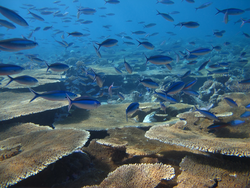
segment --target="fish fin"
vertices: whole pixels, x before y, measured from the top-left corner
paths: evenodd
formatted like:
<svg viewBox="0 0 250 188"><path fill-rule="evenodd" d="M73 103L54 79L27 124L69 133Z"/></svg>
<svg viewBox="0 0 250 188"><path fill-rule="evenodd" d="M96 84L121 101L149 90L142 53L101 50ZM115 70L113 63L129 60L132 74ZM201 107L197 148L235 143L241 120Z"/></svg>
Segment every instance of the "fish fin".
<svg viewBox="0 0 250 188"><path fill-rule="evenodd" d="M146 61L145 65L147 65L148 59L146 55L144 54L146 53L143 53L146 59Z"/></svg>
<svg viewBox="0 0 250 188"><path fill-rule="evenodd" d="M50 67L45 61L44 61L47 66L47 68L46 73L47 73Z"/></svg>
<svg viewBox="0 0 250 188"><path fill-rule="evenodd" d="M221 9L220 11L217 7L216 10L218 11L215 15L219 14L221 11Z"/></svg>
<svg viewBox="0 0 250 188"><path fill-rule="evenodd" d="M28 102L31 102L36 99L36 98L40 96L40 95L30 88L29 89L35 96Z"/></svg>
<svg viewBox="0 0 250 188"><path fill-rule="evenodd" d="M66 96L69 103L68 108L68 112L69 112L72 106L72 100L66 92Z"/></svg>
<svg viewBox="0 0 250 188"><path fill-rule="evenodd" d="M8 85L14 80L11 76L7 75L10 79L8 83L3 87L6 87Z"/></svg>

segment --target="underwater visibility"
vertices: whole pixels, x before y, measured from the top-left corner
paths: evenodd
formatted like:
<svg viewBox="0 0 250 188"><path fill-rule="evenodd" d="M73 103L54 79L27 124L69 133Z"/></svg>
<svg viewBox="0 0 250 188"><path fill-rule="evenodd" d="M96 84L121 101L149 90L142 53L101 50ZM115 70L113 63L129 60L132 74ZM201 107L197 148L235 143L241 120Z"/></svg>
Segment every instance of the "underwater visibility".
<svg viewBox="0 0 250 188"><path fill-rule="evenodd" d="M233 187L250 188L250 0L75 0L1 0L0 6L0 187L25 188L110 188L206 188L229 188Z"/></svg>

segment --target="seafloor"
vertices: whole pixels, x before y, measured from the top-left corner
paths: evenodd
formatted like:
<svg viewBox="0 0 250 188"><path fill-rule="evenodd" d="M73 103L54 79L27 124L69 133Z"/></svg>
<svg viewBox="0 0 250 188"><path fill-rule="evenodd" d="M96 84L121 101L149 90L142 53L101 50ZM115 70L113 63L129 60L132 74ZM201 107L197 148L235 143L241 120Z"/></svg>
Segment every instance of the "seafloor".
<svg viewBox="0 0 250 188"><path fill-rule="evenodd" d="M29 104L29 100L34 96L28 89L13 82L7 88L3 87L0 93L0 103L2 107L0 114L0 165L1 187L58 187L62 188L99 187L183 187L250 187L250 138L249 119L238 117L246 111L245 106L250 103L250 94L239 92L217 94L215 101L218 105L210 110L223 122L227 122L237 119L241 119L247 121L241 126L228 126L212 132L206 128L214 122L202 116L199 112L190 110L193 106L188 97L179 103L167 105L166 115L154 97L140 103L140 110L133 114L126 122L125 111L130 102L139 99L135 93L128 101L111 100L107 103L103 102L99 108L90 111L72 108L70 116L67 112L67 101L60 102L48 101L39 97ZM39 80L39 85L32 88L36 91L41 92L58 89L67 89L64 83L65 76L61 77L55 74L44 74L45 69L32 70L32 75ZM122 77L109 69L93 67L96 71L106 73L106 81L111 83L115 80L119 83ZM177 73L167 73L156 70L144 71L140 75L149 75L157 81L157 79L166 79ZM138 73L126 76L126 81L123 85L123 90L129 91L137 86ZM195 87L204 87L204 91L215 89L214 82L210 83L205 75L196 76L200 81ZM222 99L226 96L233 98L238 104L239 108L232 108ZM222 76L216 79L225 82L229 79ZM215 92L208 97L209 101L215 99ZM2 81L2 86L8 80Z"/></svg>

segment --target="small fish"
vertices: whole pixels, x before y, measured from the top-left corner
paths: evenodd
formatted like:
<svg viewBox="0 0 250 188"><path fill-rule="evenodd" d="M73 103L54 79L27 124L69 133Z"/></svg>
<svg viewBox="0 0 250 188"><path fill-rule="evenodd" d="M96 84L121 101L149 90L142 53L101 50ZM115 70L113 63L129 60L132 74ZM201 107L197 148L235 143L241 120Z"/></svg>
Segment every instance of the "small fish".
<svg viewBox="0 0 250 188"><path fill-rule="evenodd" d="M131 66L125 61L125 57L124 60L124 64L125 68L129 74L132 74L133 71Z"/></svg>
<svg viewBox="0 0 250 188"><path fill-rule="evenodd" d="M236 126L241 125L245 123L245 121L241 120L233 120L229 122L231 126Z"/></svg>
<svg viewBox="0 0 250 188"><path fill-rule="evenodd" d="M98 57L101 58L102 58L100 51L94 46L94 43L93 46Z"/></svg>
<svg viewBox="0 0 250 188"><path fill-rule="evenodd" d="M113 4L119 4L121 2L118 0L104 0L106 5L106 3Z"/></svg>
<svg viewBox="0 0 250 188"><path fill-rule="evenodd" d="M232 99L227 97L225 97L224 100L232 107L238 107L237 103Z"/></svg>
<svg viewBox="0 0 250 188"><path fill-rule="evenodd" d="M170 15L165 13L160 13L157 9L157 15L160 15L165 19L171 22L174 22L174 20Z"/></svg>
<svg viewBox="0 0 250 188"><path fill-rule="evenodd" d="M79 14L92 15L97 11L95 9L86 7L87 8L79 8L78 11L79 12L81 13Z"/></svg>
<svg viewBox="0 0 250 188"><path fill-rule="evenodd" d="M138 109L139 111L139 103L137 102L133 102L135 103L132 103L127 107L126 112L126 120L128 123L128 115L135 113Z"/></svg>
<svg viewBox="0 0 250 188"><path fill-rule="evenodd" d="M203 4L196 8L195 7L196 11L199 9L203 9L211 5L213 2L207 2Z"/></svg>
<svg viewBox="0 0 250 188"><path fill-rule="evenodd" d="M0 19L0 25L1 25L7 28L8 29L14 29L17 27L15 25L5 20Z"/></svg>
<svg viewBox="0 0 250 188"><path fill-rule="evenodd" d="M33 77L25 75L24 76L20 76L13 78L11 76L7 75L10 79L10 80L5 86L5 87L11 83L13 81L15 81L19 83L19 84L30 85L28 86L34 85L38 83L38 80Z"/></svg>
<svg viewBox="0 0 250 188"><path fill-rule="evenodd" d="M170 64L166 64L164 65L168 68L167 69L171 71L172 70L172 66Z"/></svg>
<svg viewBox="0 0 250 188"><path fill-rule="evenodd" d="M67 97L66 94L72 98L78 97L77 96L77 95L73 93L65 91L60 90L56 90L42 93L43 94L39 94L30 88L29 89L35 96L29 101L31 102L35 100L36 98L41 97L47 100L56 101L61 101L66 100Z"/></svg>
<svg viewBox="0 0 250 188"><path fill-rule="evenodd" d="M144 28L148 28L152 27L156 25L155 23L151 23L146 25L145 24Z"/></svg>
<svg viewBox="0 0 250 188"><path fill-rule="evenodd" d="M119 91L118 96L121 100L125 100L125 99L124 95L120 92Z"/></svg>
<svg viewBox="0 0 250 188"><path fill-rule="evenodd" d="M68 94L66 92L67 99L69 103L68 109L68 113L69 112L72 106L73 105L79 108L84 109L90 110L98 108L101 104L98 100L87 97L79 97L72 100Z"/></svg>
<svg viewBox="0 0 250 188"><path fill-rule="evenodd" d="M142 45L143 46L147 49L152 50L154 49L154 45L149 42L141 42L137 40L139 44L138 46Z"/></svg>
<svg viewBox="0 0 250 188"><path fill-rule="evenodd" d="M132 32L132 34L141 35L145 35L147 33L143 31L134 31L136 32Z"/></svg>
<svg viewBox="0 0 250 188"><path fill-rule="evenodd" d="M63 72L68 70L69 68L69 66L65 64L61 63L54 63L50 65L49 65L45 62L47 66L47 68L46 73L47 73L49 69L50 69L56 72Z"/></svg>
<svg viewBox="0 0 250 188"><path fill-rule="evenodd" d="M95 43L99 46L98 49L99 50L101 46L107 47L111 47L116 45L118 42L116 39L108 39L106 40L99 44L100 43Z"/></svg>
<svg viewBox="0 0 250 188"><path fill-rule="evenodd" d="M209 60L203 63L198 69L198 71L199 71L205 68L206 66L210 61L210 58Z"/></svg>
<svg viewBox="0 0 250 188"><path fill-rule="evenodd" d="M190 88L196 83L197 83L197 80L194 80L186 84L185 85L183 89L184 90L186 90Z"/></svg>
<svg viewBox="0 0 250 188"><path fill-rule="evenodd" d="M159 87L159 85L151 79L145 79L138 81L146 87L150 88L155 89Z"/></svg>
<svg viewBox="0 0 250 188"><path fill-rule="evenodd" d="M78 37L82 37L83 35L83 33L79 32L70 32L72 33L68 33L67 32L68 36Z"/></svg>
<svg viewBox="0 0 250 188"><path fill-rule="evenodd" d="M165 94L163 90L162 92L154 92L155 95L157 95L157 97L161 98L163 100L167 101L171 103L175 103L174 104L178 102L178 101L169 95Z"/></svg>
<svg viewBox="0 0 250 188"><path fill-rule="evenodd" d="M188 28L196 28L200 26L200 24L196 22L190 21L188 22L181 22L180 24L181 28L184 26Z"/></svg>
<svg viewBox="0 0 250 188"><path fill-rule="evenodd" d="M94 81L96 81L97 85L101 88L102 88L105 80L103 80L101 76L95 73L96 72L92 69L91 69L94 74Z"/></svg>
<svg viewBox="0 0 250 188"><path fill-rule="evenodd" d="M213 49L217 51L221 51L222 48L219 46L213 46L211 45Z"/></svg>
<svg viewBox="0 0 250 188"><path fill-rule="evenodd" d="M146 59L146 65L148 61L152 63L153 64L160 65L164 64L168 64L172 62L174 60L170 57L161 55L152 56L148 58L147 57L144 53L144 55Z"/></svg>
<svg viewBox="0 0 250 188"><path fill-rule="evenodd" d="M196 111L200 112L200 113L209 119L217 121L221 121L217 118L219 117L217 117L212 113L205 110L201 110L197 109L196 105L195 107Z"/></svg>
<svg viewBox="0 0 250 188"><path fill-rule="evenodd" d="M228 11L226 11L226 13L224 15L224 23L227 24L228 22Z"/></svg>
<svg viewBox="0 0 250 188"><path fill-rule="evenodd" d="M186 93L185 94L197 97L199 96L199 93L193 90L189 90L185 89L185 91L183 88L182 92Z"/></svg>
<svg viewBox="0 0 250 188"><path fill-rule="evenodd" d="M170 0L157 0L157 3L156 4L160 3L168 5L170 5L174 4L174 2Z"/></svg>
<svg viewBox="0 0 250 188"><path fill-rule="evenodd" d="M17 51L30 49L34 48L39 44L35 42L34 41L21 38L10 38L12 39L0 40L0 47L1 47L12 50Z"/></svg>
<svg viewBox="0 0 250 188"><path fill-rule="evenodd" d="M241 84L246 85L250 84L250 79L245 79L247 80L243 80L237 83Z"/></svg>
<svg viewBox="0 0 250 188"><path fill-rule="evenodd" d="M7 18L13 22L21 26L29 26L27 22L19 15L15 12L14 11L2 6L0 6L0 13Z"/></svg>
<svg viewBox="0 0 250 188"><path fill-rule="evenodd" d="M114 82L113 82L108 89L108 92L110 96L111 99L112 97L112 89Z"/></svg>
<svg viewBox="0 0 250 188"><path fill-rule="evenodd" d="M190 70L188 71L182 76L181 75L181 79L183 79L187 77L191 74L191 71Z"/></svg>
<svg viewBox="0 0 250 188"><path fill-rule="evenodd" d="M250 104L249 104L244 107L249 109L250 108Z"/></svg>
<svg viewBox="0 0 250 188"><path fill-rule="evenodd" d="M167 94L170 94L171 95L175 94L179 92L184 88L185 84L184 82L176 82L172 83L172 85L167 89L168 90L164 92Z"/></svg>
<svg viewBox="0 0 250 188"><path fill-rule="evenodd" d="M250 19L246 20L242 18L241 19L242 22L241 27L246 23L250 23Z"/></svg>
<svg viewBox="0 0 250 188"><path fill-rule="evenodd" d="M226 14L226 11L228 15L239 15L245 12L244 10L239 9L235 8L231 8L222 10L220 10L216 8L217 12L218 11L215 15L219 14L220 13Z"/></svg>
<svg viewBox="0 0 250 188"><path fill-rule="evenodd" d="M243 115L242 113L240 117L242 118L246 118L250 117L250 111L247 111L243 113Z"/></svg>
<svg viewBox="0 0 250 188"><path fill-rule="evenodd" d="M220 122L215 122L215 123L211 125L208 127L206 128L209 129L218 129L223 128L230 125L230 123Z"/></svg>
<svg viewBox="0 0 250 188"><path fill-rule="evenodd" d="M160 106L161 108L164 112L166 115L166 107L163 102L160 102Z"/></svg>
<svg viewBox="0 0 250 188"><path fill-rule="evenodd" d="M122 71L116 67L114 67L115 71L119 74L122 74Z"/></svg>
<svg viewBox="0 0 250 188"><path fill-rule="evenodd" d="M189 55L191 54L194 55L198 56L205 55L211 52L212 50L213 49L205 48L200 48L192 51L190 51L186 49L187 50Z"/></svg>
<svg viewBox="0 0 250 188"><path fill-rule="evenodd" d="M17 65L9 64L0 64L0 75L10 75L17 74L23 71L24 69L24 68Z"/></svg>
<svg viewBox="0 0 250 188"><path fill-rule="evenodd" d="M44 21L44 19L36 14L31 12L28 10L29 11L29 15L30 14L36 19L40 21Z"/></svg>
<svg viewBox="0 0 250 188"><path fill-rule="evenodd" d="M229 69L218 69L213 71L206 70L208 71L208 75L213 74L227 74L229 71ZM220 67L219 63L218 66Z"/></svg>

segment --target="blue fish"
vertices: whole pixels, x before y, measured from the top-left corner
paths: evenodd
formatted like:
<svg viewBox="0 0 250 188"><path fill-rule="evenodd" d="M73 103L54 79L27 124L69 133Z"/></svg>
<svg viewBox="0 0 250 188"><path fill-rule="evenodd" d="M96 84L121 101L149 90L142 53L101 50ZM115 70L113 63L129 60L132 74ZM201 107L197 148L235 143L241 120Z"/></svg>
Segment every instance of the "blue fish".
<svg viewBox="0 0 250 188"><path fill-rule="evenodd" d="M233 120L229 122L231 126L236 126L241 125L245 123L245 121L241 120Z"/></svg>
<svg viewBox="0 0 250 188"><path fill-rule="evenodd" d="M208 75L215 74L227 74L229 71L229 69L219 69L211 71L207 70L208 71ZM218 65L220 66L219 63Z"/></svg>
<svg viewBox="0 0 250 188"><path fill-rule="evenodd" d="M232 107L238 107L237 103L232 99L227 97L225 97L224 100Z"/></svg>
<svg viewBox="0 0 250 188"><path fill-rule="evenodd" d="M2 6L0 6L0 13L7 18L17 24L23 26L29 26L27 22L19 15L15 12L14 11Z"/></svg>
<svg viewBox="0 0 250 188"><path fill-rule="evenodd" d="M250 104L249 104L244 107L246 108L250 108Z"/></svg>
<svg viewBox="0 0 250 188"><path fill-rule="evenodd" d="M44 19L36 14L31 12L28 10L29 11L29 15L30 14L36 19L40 21L44 21Z"/></svg>
<svg viewBox="0 0 250 188"><path fill-rule="evenodd" d="M159 85L151 79L141 79L143 80L138 81L146 87L155 89L159 87Z"/></svg>
<svg viewBox="0 0 250 188"><path fill-rule="evenodd" d="M23 71L24 69L24 68L17 65L9 64L0 64L0 75L10 75L17 74Z"/></svg>
<svg viewBox="0 0 250 188"><path fill-rule="evenodd" d="M149 42L141 42L138 40L137 40L139 44L138 46L142 45L143 46L147 49L152 50L154 49L154 45Z"/></svg>
<svg viewBox="0 0 250 188"><path fill-rule="evenodd" d="M181 75L181 79L183 79L187 77L191 74L191 71L190 70L188 71L182 76Z"/></svg>
<svg viewBox="0 0 250 188"><path fill-rule="evenodd" d="M107 47L111 47L116 45L118 42L118 40L114 39L108 39L106 40L99 44L100 43L95 43L99 46L98 49L99 50L101 46Z"/></svg>
<svg viewBox="0 0 250 188"><path fill-rule="evenodd" d="M199 95L199 93L193 90L184 90L183 88L182 92L186 93L185 94L198 97Z"/></svg>
<svg viewBox="0 0 250 188"><path fill-rule="evenodd" d="M86 109L89 110L98 108L101 104L98 100L87 97L80 97L76 98L73 100L71 99L67 93L66 92L67 99L69 103L68 110L69 112L72 106L73 105L77 107L82 109Z"/></svg>
<svg viewBox="0 0 250 188"><path fill-rule="evenodd" d="M46 73L47 73L49 69L50 69L56 72L63 72L68 70L69 68L69 66L65 64L61 63L54 63L50 65L49 65L45 62L47 66L47 70Z"/></svg>
<svg viewBox="0 0 250 188"><path fill-rule="evenodd" d="M30 88L29 89L35 96L29 101L31 102L36 99L36 98L41 97L47 100L56 101L63 101L67 99L67 98L66 94L72 98L78 97L77 96L77 95L73 93L65 91L60 90L56 90L42 93L43 94L39 94Z"/></svg>
<svg viewBox="0 0 250 188"><path fill-rule="evenodd" d="M167 101L171 103L175 103L174 104L178 102L178 101L169 95L166 94L162 92L154 92L155 95L157 95L157 97L161 98L163 100Z"/></svg>
<svg viewBox="0 0 250 188"><path fill-rule="evenodd" d="M38 80L37 79L30 76L24 75L25 76L20 76L13 78L12 77L8 75L8 76L10 79L10 80L5 86L5 87L11 83L13 81L15 81L21 84L30 85L28 86L34 85L38 83Z"/></svg>
<svg viewBox="0 0 250 188"><path fill-rule="evenodd" d="M195 107L196 111L200 112L200 113L209 119L217 121L221 121L217 118L219 117L217 117L212 113L205 110L201 110L197 109L196 105Z"/></svg>
<svg viewBox="0 0 250 188"><path fill-rule="evenodd" d="M166 107L163 102L160 102L161 109L163 110L166 115Z"/></svg>
<svg viewBox="0 0 250 188"><path fill-rule="evenodd" d="M232 8L220 10L216 8L217 12L218 11L215 15L216 15L220 13L226 14L227 13L229 15L239 15L245 12L245 11L240 9L234 8Z"/></svg>
<svg viewBox="0 0 250 188"><path fill-rule="evenodd" d="M128 73L132 74L133 71L131 65L130 67L129 63L126 62L124 57L124 63L125 69L126 69Z"/></svg>
<svg viewBox="0 0 250 188"><path fill-rule="evenodd" d="M198 71L199 71L205 68L206 66L210 61L210 58L209 60L203 63L198 69Z"/></svg>
<svg viewBox="0 0 250 188"><path fill-rule="evenodd" d="M146 65L148 61L152 63L153 64L159 65L168 64L172 62L174 60L170 57L161 55L152 56L148 58L144 53L144 55L146 59Z"/></svg>
<svg viewBox="0 0 250 188"><path fill-rule="evenodd" d="M127 107L126 112L126 120L128 123L128 115L135 113L138 109L139 111L139 103L137 102L133 102L135 103L132 103Z"/></svg>
<svg viewBox="0 0 250 188"><path fill-rule="evenodd" d="M124 95L120 92L119 91L118 96L121 100L124 100L125 99Z"/></svg>
<svg viewBox="0 0 250 188"><path fill-rule="evenodd" d="M116 67L114 67L115 71L119 74L122 74L122 71Z"/></svg>
<svg viewBox="0 0 250 188"><path fill-rule="evenodd" d="M170 94L171 95L175 94L179 92L184 88L185 84L184 82L175 82L167 89L169 90L165 91L166 94Z"/></svg>
<svg viewBox="0 0 250 188"><path fill-rule="evenodd" d="M190 21L188 22L181 22L180 24L182 29L183 25L184 26L188 28L196 28L200 26L200 24L196 22Z"/></svg>
<svg viewBox="0 0 250 188"><path fill-rule="evenodd" d="M200 48L192 51L190 51L186 49L187 50L189 55L191 54L194 55L198 56L205 55L211 52L212 50L213 49L205 48Z"/></svg>
<svg viewBox="0 0 250 188"><path fill-rule="evenodd" d="M34 48L39 44L34 41L21 38L11 38L13 39L0 40L0 47L1 47L12 50L17 51L21 50L25 50Z"/></svg>
<svg viewBox="0 0 250 188"><path fill-rule="evenodd" d="M245 118L250 117L250 111L247 111L243 113L243 115L242 113L240 117L243 118Z"/></svg>
<svg viewBox="0 0 250 188"><path fill-rule="evenodd" d="M207 129L218 129L223 128L230 125L230 123L218 122L215 123L207 127Z"/></svg>
<svg viewBox="0 0 250 188"><path fill-rule="evenodd" d="M184 90L186 90L190 88L196 83L197 83L197 80L194 80L186 84L185 85L183 89Z"/></svg>

